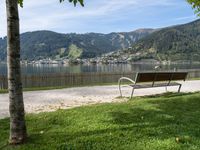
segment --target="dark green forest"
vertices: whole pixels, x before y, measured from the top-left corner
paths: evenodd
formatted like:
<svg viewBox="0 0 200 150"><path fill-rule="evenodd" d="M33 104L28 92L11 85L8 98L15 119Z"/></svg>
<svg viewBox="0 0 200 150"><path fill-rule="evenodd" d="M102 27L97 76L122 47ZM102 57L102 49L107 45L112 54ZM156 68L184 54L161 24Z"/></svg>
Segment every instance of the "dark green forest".
<svg viewBox="0 0 200 150"><path fill-rule="evenodd" d="M200 19L195 21L187 24L174 26L166 28L161 29L153 33L152 34L141 39L134 44L133 45L131 49L124 51L124 53L136 54L137 52L138 56L132 59L136 59L135 60L144 58L146 59L167 60L171 61L182 60L200 61Z"/></svg>
<svg viewBox="0 0 200 150"><path fill-rule="evenodd" d="M51 58L55 59L55 56L60 55L60 57L64 57L68 56L69 52L69 46L74 45L83 51L80 57L83 58L90 58L98 56L102 54L117 50L124 49L128 48L135 42L149 34L153 32L153 29L142 29L131 32L112 33L108 34L93 33L79 34L72 33L68 34L62 34L54 32L48 31L41 31L29 32L21 34L21 59L26 60L35 60L45 58ZM5 61L6 57L6 37L0 40L0 59Z"/></svg>

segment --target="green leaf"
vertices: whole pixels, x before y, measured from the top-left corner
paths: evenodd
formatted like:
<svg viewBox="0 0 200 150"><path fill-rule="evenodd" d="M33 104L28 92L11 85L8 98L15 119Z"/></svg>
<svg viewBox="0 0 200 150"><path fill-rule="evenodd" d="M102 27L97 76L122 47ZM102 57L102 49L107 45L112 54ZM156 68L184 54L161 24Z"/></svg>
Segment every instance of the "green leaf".
<svg viewBox="0 0 200 150"><path fill-rule="evenodd" d="M188 3L192 5L192 7L195 11L195 12L199 17L200 15L200 0L187 0Z"/></svg>
<svg viewBox="0 0 200 150"><path fill-rule="evenodd" d="M78 2L81 6L84 6L84 0L68 0L69 2L74 4L75 7ZM60 3L66 1L64 0L60 0Z"/></svg>
<svg viewBox="0 0 200 150"><path fill-rule="evenodd" d="M18 0L18 5L19 3L20 7L23 7L23 0Z"/></svg>
<svg viewBox="0 0 200 150"><path fill-rule="evenodd" d="M84 1L83 0L79 0L79 3L82 5L80 6L84 6Z"/></svg>

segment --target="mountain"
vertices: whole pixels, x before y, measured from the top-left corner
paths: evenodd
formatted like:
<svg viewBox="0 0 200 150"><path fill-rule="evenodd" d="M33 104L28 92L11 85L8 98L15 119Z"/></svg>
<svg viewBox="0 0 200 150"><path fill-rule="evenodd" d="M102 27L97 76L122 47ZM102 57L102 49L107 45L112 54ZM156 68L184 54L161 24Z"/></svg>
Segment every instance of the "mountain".
<svg viewBox="0 0 200 150"><path fill-rule="evenodd" d="M200 20L197 20L190 23L160 29L136 42L132 47L123 51L120 51L118 55L122 56L123 57L128 56L129 60L136 61L143 59L155 59L159 61L164 61L162 60L171 61L178 61L185 60L196 61L200 61Z"/></svg>
<svg viewBox="0 0 200 150"><path fill-rule="evenodd" d="M85 58L89 58L97 56L109 52L127 48L140 39L150 34L155 31L152 29L142 29L130 32L125 32L105 34L95 33L77 34L73 33L67 34L63 34L57 33L50 31L41 31L29 32L21 34L21 58L30 60L51 57L49 58L71 57L72 51L70 54L70 47L77 48L79 53L78 57ZM6 60L6 37L4 38L0 38L0 60Z"/></svg>

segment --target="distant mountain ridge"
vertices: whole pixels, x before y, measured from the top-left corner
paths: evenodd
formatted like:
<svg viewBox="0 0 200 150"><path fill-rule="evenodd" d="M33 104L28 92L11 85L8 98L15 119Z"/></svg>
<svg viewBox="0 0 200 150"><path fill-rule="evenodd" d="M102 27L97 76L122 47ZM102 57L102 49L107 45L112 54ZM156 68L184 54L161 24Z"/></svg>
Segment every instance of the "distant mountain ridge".
<svg viewBox="0 0 200 150"><path fill-rule="evenodd" d="M134 43L131 48L125 50L120 52L120 57L127 56L129 57L129 60L136 61L143 59L154 59L160 61L178 61L185 60L196 61L200 61L200 19L197 20L186 24L173 26L161 29L158 30ZM117 54L112 54L115 55Z"/></svg>
<svg viewBox="0 0 200 150"><path fill-rule="evenodd" d="M154 29L141 29L136 31L128 32L121 32L119 33L115 32L108 34L95 33L77 34L73 33L67 34L62 34L50 31L40 31L28 32L21 34L21 58L30 60L37 59L48 58L52 58L67 57L69 53L69 46L73 45L82 50L81 58L90 58L98 56L105 53L122 49L125 49L133 45L137 41L142 38L154 32ZM6 38L0 38L0 60L6 60Z"/></svg>

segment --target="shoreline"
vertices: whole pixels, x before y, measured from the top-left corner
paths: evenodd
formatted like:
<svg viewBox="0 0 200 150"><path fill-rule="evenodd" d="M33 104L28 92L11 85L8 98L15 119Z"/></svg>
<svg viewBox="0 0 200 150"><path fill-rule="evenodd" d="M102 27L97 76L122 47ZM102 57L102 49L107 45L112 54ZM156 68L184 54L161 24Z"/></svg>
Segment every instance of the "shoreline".
<svg viewBox="0 0 200 150"><path fill-rule="evenodd" d="M99 62L93 63L89 61L90 59L82 59L87 61L83 61L83 63L71 63L73 64L67 63L63 63L62 60L55 62L56 60L49 61L45 61L45 59L41 59L43 60L27 61L23 60L21 61L21 65L42 65L40 66L47 65L55 65L60 66L65 65L69 66L80 65L111 65L119 65L128 64L132 65L137 64L146 64L163 65L176 65L180 64L184 65L195 64L200 64L200 61L196 61L192 62L187 60L171 61L154 61L148 60L132 62L127 61L123 62L113 62L105 63ZM0 61L0 64L6 65L8 63L5 61ZM95 59L96 58L91 58L91 59Z"/></svg>

